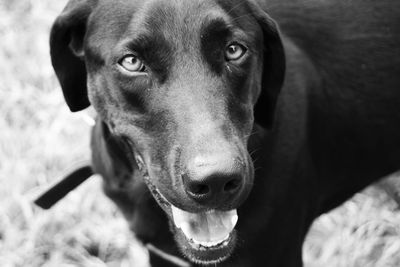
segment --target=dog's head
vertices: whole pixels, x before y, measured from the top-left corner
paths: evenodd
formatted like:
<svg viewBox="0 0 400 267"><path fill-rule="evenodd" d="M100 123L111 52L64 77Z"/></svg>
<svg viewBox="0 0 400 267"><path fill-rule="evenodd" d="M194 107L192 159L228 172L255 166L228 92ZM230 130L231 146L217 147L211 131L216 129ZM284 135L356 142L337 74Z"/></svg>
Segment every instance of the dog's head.
<svg viewBox="0 0 400 267"><path fill-rule="evenodd" d="M251 189L253 178L253 165L247 149L247 142L252 132L254 120L268 128L273 122L273 113L283 78L284 68L284 58L282 46L275 23L253 1L211 0L172 1L152 0L141 1L131 0L71 0L52 28L51 39L51 52L53 65L61 84L66 101L72 111L78 111L92 104L115 137L119 136L132 153L132 165L136 161L151 192L169 217L175 238L183 253L194 262L207 263L217 262L229 256L236 242L234 229L237 219L236 209L245 200Z"/></svg>

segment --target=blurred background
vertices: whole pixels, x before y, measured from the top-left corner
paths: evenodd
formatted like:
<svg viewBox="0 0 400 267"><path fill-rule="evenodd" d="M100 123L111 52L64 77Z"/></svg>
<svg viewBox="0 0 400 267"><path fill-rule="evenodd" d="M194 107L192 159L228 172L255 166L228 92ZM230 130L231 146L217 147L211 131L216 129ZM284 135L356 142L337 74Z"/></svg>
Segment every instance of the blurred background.
<svg viewBox="0 0 400 267"><path fill-rule="evenodd" d="M43 210L33 205L32 201L36 196L78 163L89 158L90 112L69 113L50 63L48 41L51 24L67 2L63 0L54 1L48 0L0 0L0 266L61 266L118 266L147 267L147 253L128 230L126 223L116 208L101 192L101 178L94 176L49 210ZM399 178L393 175L377 185L371 186L335 210L319 218L310 230L303 252L307 267L334 266L342 267L400 266L400 217L398 196Z"/></svg>

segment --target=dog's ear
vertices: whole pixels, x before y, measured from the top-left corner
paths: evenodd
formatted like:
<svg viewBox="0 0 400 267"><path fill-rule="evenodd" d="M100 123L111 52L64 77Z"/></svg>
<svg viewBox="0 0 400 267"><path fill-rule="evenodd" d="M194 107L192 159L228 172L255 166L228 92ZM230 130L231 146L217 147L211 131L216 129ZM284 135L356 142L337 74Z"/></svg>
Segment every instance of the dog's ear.
<svg viewBox="0 0 400 267"><path fill-rule="evenodd" d="M262 29L264 42L263 61L263 68L261 90L259 98L254 109L255 121L262 126L267 128L271 128L274 121L276 104L284 80L285 68L285 58L284 51L278 27L275 21L257 5L254 1L250 0L250 7L252 12Z"/></svg>
<svg viewBox="0 0 400 267"><path fill-rule="evenodd" d="M86 29L87 20L95 4L95 1L85 0L70 0L67 5L52 26L50 37L50 51L52 64L63 91L64 97L71 111L75 112L84 109L90 105L87 94L86 75L86 70L83 52L83 45Z"/></svg>

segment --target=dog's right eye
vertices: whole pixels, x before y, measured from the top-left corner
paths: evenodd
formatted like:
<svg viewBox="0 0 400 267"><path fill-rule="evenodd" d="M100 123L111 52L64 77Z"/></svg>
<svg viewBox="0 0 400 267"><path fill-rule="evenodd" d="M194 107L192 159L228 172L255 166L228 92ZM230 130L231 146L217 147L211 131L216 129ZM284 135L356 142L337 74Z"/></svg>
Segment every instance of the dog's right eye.
<svg viewBox="0 0 400 267"><path fill-rule="evenodd" d="M247 50L243 45L236 43L232 43L228 46L227 47L225 52L225 56L226 60L230 61L234 61L238 60L244 56Z"/></svg>
<svg viewBox="0 0 400 267"><path fill-rule="evenodd" d="M119 61L119 65L127 71L132 72L143 72L147 69L146 68L142 60L141 60L135 55L134 55L130 54L132 55L127 55L124 57Z"/></svg>

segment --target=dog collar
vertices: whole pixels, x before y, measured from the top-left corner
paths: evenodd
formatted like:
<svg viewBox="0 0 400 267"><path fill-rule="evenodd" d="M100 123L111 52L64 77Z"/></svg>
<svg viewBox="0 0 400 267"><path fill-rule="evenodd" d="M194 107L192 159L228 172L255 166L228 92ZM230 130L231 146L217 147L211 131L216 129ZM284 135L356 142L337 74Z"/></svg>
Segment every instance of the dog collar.
<svg viewBox="0 0 400 267"><path fill-rule="evenodd" d="M151 243L147 243L149 244L146 244L146 247L150 253L152 253L170 263L179 267L191 267L191 264L188 262L178 257L163 251L152 244Z"/></svg>
<svg viewBox="0 0 400 267"><path fill-rule="evenodd" d="M57 180L54 184L50 185L48 189L37 197L34 203L40 207L44 209L48 209L69 193L94 174L91 166L87 163L81 164L79 168L74 168L74 171L70 173L59 180ZM150 243L145 245L149 252L176 266L181 267L189 267L192 265L184 260L178 257L163 251L152 244Z"/></svg>
<svg viewBox="0 0 400 267"><path fill-rule="evenodd" d="M57 180L54 184L50 185L48 189L37 197L34 203L40 207L44 209L48 209L52 207L56 203L65 196L94 174L92 169L89 163L85 162L84 164L80 164L78 168L74 168L74 171L65 175L59 180Z"/></svg>

